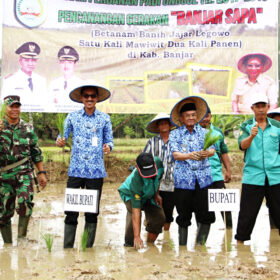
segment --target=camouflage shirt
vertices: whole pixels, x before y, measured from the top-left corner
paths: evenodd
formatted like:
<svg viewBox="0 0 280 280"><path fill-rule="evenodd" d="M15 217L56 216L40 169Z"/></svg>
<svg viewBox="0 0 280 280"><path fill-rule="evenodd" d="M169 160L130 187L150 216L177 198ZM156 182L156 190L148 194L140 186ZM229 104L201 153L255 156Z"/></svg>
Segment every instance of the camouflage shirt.
<svg viewBox="0 0 280 280"><path fill-rule="evenodd" d="M33 126L20 119L19 123L12 125L8 123L6 119L4 119L4 129L0 133L0 167L3 167L21 160L26 157L31 157L32 161L35 163L43 161L42 152L38 145L38 139L33 129ZM20 166L21 170L31 168L30 164L27 162Z"/></svg>

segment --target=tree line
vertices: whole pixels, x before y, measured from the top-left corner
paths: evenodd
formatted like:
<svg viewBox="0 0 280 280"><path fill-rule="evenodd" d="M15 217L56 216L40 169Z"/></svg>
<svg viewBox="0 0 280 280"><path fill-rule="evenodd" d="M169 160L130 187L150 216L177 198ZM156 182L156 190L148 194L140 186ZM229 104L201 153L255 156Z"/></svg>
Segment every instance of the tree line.
<svg viewBox="0 0 280 280"><path fill-rule="evenodd" d="M155 114L142 114L138 115L132 114L110 114L113 130L113 134L115 138L122 138L126 137L133 138L148 138L152 136L146 129L147 124L152 120ZM59 132L56 123L58 113L22 113L21 116L25 121L33 123L35 131L40 139L56 139ZM214 115L212 119L212 123L216 126L220 128L226 136L232 137L235 130L238 130L241 123L250 117L245 115ZM66 117L67 114L62 114Z"/></svg>

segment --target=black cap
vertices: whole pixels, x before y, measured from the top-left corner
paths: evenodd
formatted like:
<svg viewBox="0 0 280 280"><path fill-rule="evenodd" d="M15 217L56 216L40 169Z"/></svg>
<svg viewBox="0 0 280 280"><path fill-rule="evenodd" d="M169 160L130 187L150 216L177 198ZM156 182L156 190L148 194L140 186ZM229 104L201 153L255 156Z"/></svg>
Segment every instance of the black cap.
<svg viewBox="0 0 280 280"><path fill-rule="evenodd" d="M184 104L180 110L180 114L181 114L186 111L194 111L196 110L196 106L195 103L188 103Z"/></svg>
<svg viewBox="0 0 280 280"><path fill-rule="evenodd" d="M58 53L58 59L61 61L65 60L72 61L78 61L79 59L79 55L78 53L73 47L69 46L65 46L61 48Z"/></svg>
<svg viewBox="0 0 280 280"><path fill-rule="evenodd" d="M156 176L158 171L157 172L157 167L154 160L153 156L151 153L147 153L143 152L137 157L136 162L136 166L140 174L143 178L150 178Z"/></svg>
<svg viewBox="0 0 280 280"><path fill-rule="evenodd" d="M20 101L20 97L16 95L8 95L10 96L6 96L4 99L4 102L8 105L6 106L11 106L15 104L21 105Z"/></svg>
<svg viewBox="0 0 280 280"><path fill-rule="evenodd" d="M40 47L34 42L26 42L18 48L15 52L15 53L20 55L21 57L26 58L38 58L38 56L40 53Z"/></svg>

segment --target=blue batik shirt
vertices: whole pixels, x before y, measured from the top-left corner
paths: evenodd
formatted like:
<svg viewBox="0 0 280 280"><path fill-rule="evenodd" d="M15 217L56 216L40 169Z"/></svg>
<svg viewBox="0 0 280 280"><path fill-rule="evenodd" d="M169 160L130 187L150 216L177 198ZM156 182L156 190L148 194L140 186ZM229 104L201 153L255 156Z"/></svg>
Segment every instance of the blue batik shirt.
<svg viewBox="0 0 280 280"><path fill-rule="evenodd" d="M178 161L180 160L175 160L174 177L174 183L175 189L185 189L194 190L196 180L198 181L200 188L204 188L212 184L211 168L208 159L199 161L191 160ZM170 132L169 139L171 149L172 153L175 152L188 153L203 150L204 140L208 130L204 129L198 124L196 124L191 134L184 124L177 129ZM212 146L208 149L214 148L216 147Z"/></svg>
<svg viewBox="0 0 280 280"><path fill-rule="evenodd" d="M82 109L71 113L65 118L64 129L64 136L67 140L72 131L72 151L70 163L68 171L68 175L74 177L93 179L94 178L103 178L107 176L104 165L103 154L103 144L107 144L112 151L113 147L113 137L112 126L110 116L95 109L95 112L90 116Z"/></svg>

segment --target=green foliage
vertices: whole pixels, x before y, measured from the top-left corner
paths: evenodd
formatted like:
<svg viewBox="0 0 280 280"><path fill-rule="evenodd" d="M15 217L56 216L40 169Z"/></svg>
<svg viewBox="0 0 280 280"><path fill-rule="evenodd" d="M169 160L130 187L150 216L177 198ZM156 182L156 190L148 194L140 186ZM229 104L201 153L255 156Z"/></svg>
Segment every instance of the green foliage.
<svg viewBox="0 0 280 280"><path fill-rule="evenodd" d="M213 135L212 132L213 132L211 128L206 135L205 137L203 150L205 151L206 150L211 146L215 144L219 139L220 141L221 136L219 135Z"/></svg>
<svg viewBox="0 0 280 280"><path fill-rule="evenodd" d="M5 102L1 104L0 105L0 120L3 120L5 115L6 110L6 106L7 106Z"/></svg>
<svg viewBox="0 0 280 280"><path fill-rule="evenodd" d="M128 126L125 126L124 128L124 132L126 136L133 137L135 136L135 132L133 128Z"/></svg>
<svg viewBox="0 0 280 280"><path fill-rule="evenodd" d="M53 243L53 240L54 238L52 234L45 233L47 234L42 234L42 237L45 241L48 251L49 252L51 252L52 247Z"/></svg>
<svg viewBox="0 0 280 280"><path fill-rule="evenodd" d="M43 159L44 163L47 162L51 161L50 160L50 152L49 151L45 151L43 155Z"/></svg>
<svg viewBox="0 0 280 280"><path fill-rule="evenodd" d="M168 243L169 247L173 249L174 250L175 249L175 245L172 239L168 239Z"/></svg>
<svg viewBox="0 0 280 280"><path fill-rule="evenodd" d="M57 114L56 119L56 124L60 134L61 138L65 137L64 136L64 123L66 116L66 114Z"/></svg>
<svg viewBox="0 0 280 280"><path fill-rule="evenodd" d="M123 138L126 136L133 138L149 138L155 135L147 132L146 127L148 123L152 120L155 115L153 114L145 114L141 115L129 114L110 114L114 134L114 138ZM58 130L57 119L63 116L64 118L67 114L45 113L32 113L31 116L33 120L34 129L37 135L40 139L48 139L55 140L58 134ZM247 115L213 115L211 122L216 126L221 129L226 136L231 136L234 130L238 129L242 122L253 116ZM20 117L26 121L29 121L29 113L22 113ZM71 143L70 138L68 143Z"/></svg>
<svg viewBox="0 0 280 280"><path fill-rule="evenodd" d="M127 136L139 138L150 137L154 135L149 133L145 129L149 121L156 115L152 114L139 115L131 114L110 114L114 136L118 138ZM50 139L55 140L58 134L57 115L65 115L67 114L47 113L30 113L33 120L34 129L37 135L41 139ZM22 113L21 116L22 119L28 122L29 120L29 113ZM125 130L125 126L132 128L129 130L126 128ZM126 134L126 132L127 132L133 135ZM131 133L133 129L134 133ZM69 143L72 141L68 141Z"/></svg>
<svg viewBox="0 0 280 280"><path fill-rule="evenodd" d="M114 134L114 138L115 137L119 138L127 136L139 138L147 137L151 137L153 134L147 132L145 128L155 115L145 114L146 115L124 114L110 114ZM128 130L127 127L132 128L132 130ZM133 134L132 132L133 129Z"/></svg>
<svg viewBox="0 0 280 280"><path fill-rule="evenodd" d="M247 115L212 115L211 123L215 126L222 130L222 131L225 136L230 135L232 134L234 130L239 129L240 126L243 122L252 117L253 116Z"/></svg>
<svg viewBox="0 0 280 280"><path fill-rule="evenodd" d="M48 139L56 139L56 138L58 134L58 130L56 126L56 113L30 113L32 117L33 121L33 124L35 132L39 138ZM29 113L21 113L21 118L26 121L28 122L29 120Z"/></svg>
<svg viewBox="0 0 280 280"><path fill-rule="evenodd" d="M82 235L81 240L81 246L83 253L86 249L87 243L89 235L89 234L88 230L85 229Z"/></svg>
<svg viewBox="0 0 280 280"><path fill-rule="evenodd" d="M237 139L233 138L226 137L225 140L228 147L230 153L233 152L238 152L240 151L239 148Z"/></svg>

